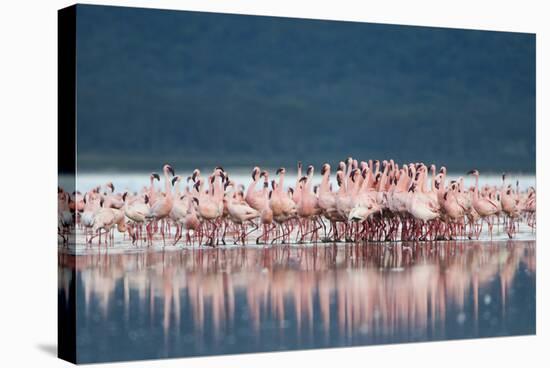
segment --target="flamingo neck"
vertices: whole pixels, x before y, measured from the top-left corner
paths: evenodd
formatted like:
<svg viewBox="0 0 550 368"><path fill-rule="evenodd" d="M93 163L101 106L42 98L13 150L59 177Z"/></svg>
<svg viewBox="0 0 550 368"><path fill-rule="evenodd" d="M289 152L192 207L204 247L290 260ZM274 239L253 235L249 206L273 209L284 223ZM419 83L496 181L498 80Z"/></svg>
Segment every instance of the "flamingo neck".
<svg viewBox="0 0 550 368"><path fill-rule="evenodd" d="M285 174L281 172L279 178L279 184L276 189L277 189L278 192L281 193L284 187L284 178Z"/></svg>
<svg viewBox="0 0 550 368"><path fill-rule="evenodd" d="M342 184L339 186L338 193L341 194L345 194L346 192L345 179L343 178L342 177L340 183Z"/></svg>
<svg viewBox="0 0 550 368"><path fill-rule="evenodd" d="M319 188L320 193L324 193L329 191L329 178L330 172L329 174L328 169L323 176L320 187Z"/></svg>
<svg viewBox="0 0 550 368"><path fill-rule="evenodd" d="M439 192L443 193L445 191L446 185L446 173L443 173L442 178L439 189Z"/></svg>
<svg viewBox="0 0 550 368"><path fill-rule="evenodd" d="M218 182L218 177L216 177L214 181L215 192L214 195L216 198L220 200L223 199L224 194L223 187L223 181L220 176L220 180ZM234 189L235 193L237 190L235 187Z"/></svg>
<svg viewBox="0 0 550 368"><path fill-rule="evenodd" d="M262 190L262 192L265 196L269 191L269 181L267 176L265 176L264 180L264 184Z"/></svg>
<svg viewBox="0 0 550 368"><path fill-rule="evenodd" d="M166 196L170 198L172 197L172 193L170 185L170 180L168 175L166 171L164 171L165 187L165 192Z"/></svg>
<svg viewBox="0 0 550 368"><path fill-rule="evenodd" d="M300 183L299 179L300 180L302 176L302 168L299 166L297 170L296 185L295 187L298 188Z"/></svg>
<svg viewBox="0 0 550 368"><path fill-rule="evenodd" d="M384 188L385 190L388 174L388 165L386 165L384 170L378 187L378 191L384 191Z"/></svg>
<svg viewBox="0 0 550 368"><path fill-rule="evenodd" d="M427 171L423 172L423 173L421 177L422 179L421 187L421 191L422 193L426 193L427 192L426 183L427 175Z"/></svg>
<svg viewBox="0 0 550 368"><path fill-rule="evenodd" d="M350 186L349 181L351 180L350 177L351 172L352 168L352 162L349 162L351 163L347 166L346 173L346 174L344 178L343 182L345 186L346 191L348 191Z"/></svg>
<svg viewBox="0 0 550 368"><path fill-rule="evenodd" d="M179 180L177 180L174 187L174 193L177 198L179 198L181 192L180 191L179 184L180 186L180 184Z"/></svg>
<svg viewBox="0 0 550 368"><path fill-rule="evenodd" d="M259 176L258 174L258 178L253 180L252 182L248 188L246 193L246 197L248 197L253 194L254 191L256 187L259 180Z"/></svg>
<svg viewBox="0 0 550 368"><path fill-rule="evenodd" d="M398 183L398 190L403 191L407 189L408 183L410 178L407 172L404 172L401 176Z"/></svg>

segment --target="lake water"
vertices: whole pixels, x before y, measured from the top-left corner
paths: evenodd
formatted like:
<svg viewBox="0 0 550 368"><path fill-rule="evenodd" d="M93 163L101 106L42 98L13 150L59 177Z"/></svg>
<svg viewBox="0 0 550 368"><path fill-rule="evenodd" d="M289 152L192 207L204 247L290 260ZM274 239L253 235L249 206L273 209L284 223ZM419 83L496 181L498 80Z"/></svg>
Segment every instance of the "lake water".
<svg viewBox="0 0 550 368"><path fill-rule="evenodd" d="M104 185L109 182L113 183L117 192L132 191L139 191L145 186L149 186L149 182L150 173L79 173L76 180L77 189L83 193L99 185ZM536 176L527 174L509 174L506 180L506 184L511 184L515 187L517 180L521 190L526 190L529 186L536 187ZM248 186L252 181L250 172L240 168L227 170L231 179L236 183ZM502 175L488 174L481 173L479 182L480 186L488 184L501 186L502 182ZM448 181L457 179L462 176L465 180L465 186L468 187L475 184L474 178L463 173L448 173ZM285 175L285 187L291 186L294 187L296 183L296 172L290 171ZM335 176L335 170L332 170L331 180L333 191L338 189ZM317 171L313 179L313 186L321 183L321 177ZM155 187L164 189L164 180L161 174L161 183L155 181ZM192 172L180 172L176 171L176 175L182 175L185 180ZM274 175L276 170L269 170L271 175L270 180L278 178ZM202 174L204 180L211 172L204 170ZM184 179L182 180L180 189L183 189L186 184ZM257 189L261 188L262 179ZM62 177L60 184L64 181Z"/></svg>
<svg viewBox="0 0 550 368"><path fill-rule="evenodd" d="M107 250L78 255L59 253L59 300L61 308L76 307L77 361L83 363L318 348L532 334L536 333L536 250L534 241L437 242L355 245L331 244L283 247L233 247L213 249L188 249L111 253Z"/></svg>

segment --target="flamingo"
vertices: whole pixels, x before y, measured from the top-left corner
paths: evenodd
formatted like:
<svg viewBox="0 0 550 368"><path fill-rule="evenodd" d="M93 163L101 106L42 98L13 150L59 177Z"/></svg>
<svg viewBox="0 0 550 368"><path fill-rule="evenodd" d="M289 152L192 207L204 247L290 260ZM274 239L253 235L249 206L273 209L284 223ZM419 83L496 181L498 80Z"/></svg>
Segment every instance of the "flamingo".
<svg viewBox="0 0 550 368"><path fill-rule="evenodd" d="M228 213L229 217L233 223L239 226L241 230L239 236L240 240L244 246L247 234L244 228L244 223L249 222L259 217L260 217L260 212L250 206L244 201L239 201L232 197L232 195L229 195L222 200L227 204ZM229 182L228 186L232 186L235 191L235 185L233 182ZM252 230L252 231L256 230L257 226ZM234 244L236 244L238 239L236 239Z"/></svg>
<svg viewBox="0 0 550 368"><path fill-rule="evenodd" d="M146 217L150 220L155 221L163 220L169 215L173 205L173 200L170 177L175 175L173 168L170 165L166 164L163 166L163 170L165 185L165 189L164 196L158 198L152 205ZM150 243L152 242L151 223L150 221L147 227L148 238ZM161 229L161 233L164 246L165 244L165 238L164 227L162 224Z"/></svg>
<svg viewBox="0 0 550 368"><path fill-rule="evenodd" d="M272 243L281 237L283 244L285 241L285 236L289 236L290 230L285 231L284 225L289 219L294 218L297 214L297 208L296 204L290 196L283 191L284 185L284 179L286 171L285 168L279 168L276 173L279 177L279 182L276 186L274 181L273 183L273 191L269 203L273 216L274 221L280 225L282 231L282 235L273 239Z"/></svg>
<svg viewBox="0 0 550 368"><path fill-rule="evenodd" d="M502 187L500 191L500 196L501 200L502 210L508 218L508 225L507 232L509 237L512 238L515 231L515 226L514 221L519 217L520 211L520 201L515 194L512 188L505 185L506 174L502 174Z"/></svg>
<svg viewBox="0 0 550 368"><path fill-rule="evenodd" d="M67 235L71 233L71 229L75 222L72 213L70 209L70 198L69 194L62 189L58 187L58 231L59 235L63 238L63 243L68 245L68 239Z"/></svg>
<svg viewBox="0 0 550 368"><path fill-rule="evenodd" d="M319 219L318 217L321 212L321 208L319 206L317 196L312 192L311 187L312 178L314 173L314 167L309 164L307 171L307 176L299 179L299 181L302 185L299 196L296 197L299 201L297 205L297 214L302 220L304 224L301 225L302 230L302 234L299 242L303 242L304 238L310 233L314 236L323 225L322 223L317 226ZM306 233L304 228L306 228L309 221L313 221L313 229Z"/></svg>
<svg viewBox="0 0 550 368"><path fill-rule="evenodd" d="M227 229L235 228L234 242L246 244L246 236L263 225L263 231L256 238L256 243L281 240L286 244L297 227L295 242L315 242L321 227L325 229L323 240L340 240L339 229L347 241L372 240L399 240L398 230L402 231L400 240L417 240L480 236L484 222L488 223L491 239L494 219L502 213L508 236L512 239L517 230L517 224L526 219L529 226L535 229L536 192L533 187L520 192L518 180L515 186L507 185L505 174L500 185L479 185L479 172L474 170L468 174L476 176L475 186L465 189L464 178L460 177L447 183L447 170L443 165L438 173L434 164L428 166L421 162L399 164L392 159L359 161L350 157L338 164L336 172L337 191L333 191L330 180L331 168L328 163L321 165L321 183L314 186L315 168L310 164L304 176L299 176L294 187L285 186L285 168L277 169L278 180L273 180L269 189L269 173L257 166L252 169L252 180L247 188L233 181L222 167L217 167L205 178L197 168L187 179L187 183L193 181L194 185L180 192L181 176L176 176L169 165L163 166L164 184L163 191L155 187L155 181L161 179L155 172L149 176L150 183L140 193L117 193L112 182L95 187L81 195L77 190L70 194L59 187L58 193L59 209L58 229L64 245L75 224L84 229L87 245L96 237L108 232L112 246L114 242L113 228L129 232L133 245L139 240L142 224L146 223L148 246L153 244L153 236L159 225L165 245L165 229L175 226L174 246L187 229L187 243L191 243L191 234L197 233L200 245L206 235L206 245L223 244ZM302 165L298 164L298 174L302 174ZM326 222L330 222L330 230L327 235ZM252 230L247 232L246 228L250 224ZM469 233L464 232L469 224Z"/></svg>
<svg viewBox="0 0 550 368"><path fill-rule="evenodd" d="M331 228L329 234L333 233L335 239L338 240L338 227L337 223L346 221L346 218L341 215L338 211L336 201L336 194L331 190L330 181L331 166L326 162L321 169L322 180L319 188L318 197L318 205L321 209L323 216L329 220Z"/></svg>
<svg viewBox="0 0 550 368"><path fill-rule="evenodd" d="M487 222L491 239L492 241L492 230L493 226L492 217L499 211L499 206L491 199L480 196L479 191L479 171L475 169L468 172L468 175L473 175L475 178L475 189L474 189L472 205L481 218ZM481 225L480 230L481 231ZM478 235L479 238L479 232Z"/></svg>
<svg viewBox="0 0 550 368"><path fill-rule="evenodd" d="M264 178L263 191L262 189L263 197L263 201L262 206L260 210L260 221L263 226L263 233L256 239L256 243L259 244L262 237L267 244L269 233L277 226L273 224L274 219L273 216L273 212L269 204L272 193L269 189L269 181L267 172L262 172L261 174Z"/></svg>
<svg viewBox="0 0 550 368"><path fill-rule="evenodd" d="M201 180L198 180L195 187L199 193L199 200L198 211L201 218L211 224L212 228L207 245L214 246L214 238L218 226L216 222L223 214L224 205L223 200L223 193L220 185L217 185L216 181L217 177L224 178L222 171L218 169L210 178L210 184L211 184L209 193L206 193L201 185L202 184Z"/></svg>
<svg viewBox="0 0 550 368"><path fill-rule="evenodd" d="M254 209L261 210L264 205L264 199L263 190L256 191L257 184L261 178L261 172L259 167L254 167L252 174L252 182L247 189L245 199L248 205Z"/></svg>
<svg viewBox="0 0 550 368"><path fill-rule="evenodd" d="M143 225L146 221L150 210L149 204L149 198L147 194L144 194L135 199L134 199L131 204L126 191L122 197L124 203L123 210L126 217L132 221L133 225L131 226L132 230L132 242L134 245L141 236L141 230ZM138 229L133 229L134 225Z"/></svg>
<svg viewBox="0 0 550 368"><path fill-rule="evenodd" d="M101 236L101 230L105 230L105 244L107 245L108 238L112 247L113 245L113 235L110 233L115 225L118 231L122 233L127 231L125 220L125 215L123 210L108 207L104 207L104 200L102 199L100 203L100 209L95 213L92 229L92 235L88 241L90 245L94 237ZM101 246L101 239L97 245Z"/></svg>
<svg viewBox="0 0 550 368"><path fill-rule="evenodd" d="M409 190L412 194L408 203L407 210L415 219L420 221L424 224L432 221L440 217L440 210L439 206L437 202L434 203L433 198L430 197L425 193L418 189L417 185L413 183ZM423 234L420 239L424 240L428 234Z"/></svg>
<svg viewBox="0 0 550 368"><path fill-rule="evenodd" d="M175 191L176 197L172 209L169 216L176 225L176 233L174 237L173 245L176 245L181 238L184 230L186 230L186 242L191 244L190 231L196 231L200 226L200 221L197 215L197 207L199 204L199 199L187 193L183 195L180 194L178 186L181 179L181 176L175 176L172 181L173 185L176 187Z"/></svg>

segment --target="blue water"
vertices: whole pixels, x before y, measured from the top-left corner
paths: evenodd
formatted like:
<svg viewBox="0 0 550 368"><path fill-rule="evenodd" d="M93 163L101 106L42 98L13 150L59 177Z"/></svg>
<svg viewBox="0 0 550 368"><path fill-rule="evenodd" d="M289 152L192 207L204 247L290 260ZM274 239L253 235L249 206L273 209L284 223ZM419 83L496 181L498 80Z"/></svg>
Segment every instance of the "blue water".
<svg viewBox="0 0 550 368"><path fill-rule="evenodd" d="M450 242L360 246L331 245L295 247L210 249L124 254L60 255L60 263L67 266L60 270L60 300L66 300L71 277L76 279L77 359L79 363L195 356L455 339L534 334L536 321L536 258L534 241L503 242Z"/></svg>

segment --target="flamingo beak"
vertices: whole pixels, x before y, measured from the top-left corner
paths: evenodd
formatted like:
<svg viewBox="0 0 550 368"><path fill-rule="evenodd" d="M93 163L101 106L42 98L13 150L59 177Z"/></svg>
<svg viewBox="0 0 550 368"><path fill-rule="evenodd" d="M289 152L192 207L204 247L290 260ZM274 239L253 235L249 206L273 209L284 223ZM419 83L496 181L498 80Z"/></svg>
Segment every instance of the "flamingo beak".
<svg viewBox="0 0 550 368"><path fill-rule="evenodd" d="M180 176L177 176L173 177L171 181L172 185L173 187L177 181L178 181L179 177Z"/></svg>
<svg viewBox="0 0 550 368"><path fill-rule="evenodd" d="M125 192L122 197L124 203L126 201L127 193L128 192Z"/></svg>
<svg viewBox="0 0 550 368"><path fill-rule="evenodd" d="M158 181L160 181L160 177L157 173L153 173L152 176L152 177Z"/></svg>
<svg viewBox="0 0 550 368"><path fill-rule="evenodd" d="M198 198L194 197L193 198L194 203L195 202L197 206L199 205L199 201Z"/></svg>
<svg viewBox="0 0 550 368"><path fill-rule="evenodd" d="M277 176L278 175L284 171L284 168L279 168L276 172Z"/></svg>
<svg viewBox="0 0 550 368"><path fill-rule="evenodd" d="M145 204L148 204L149 203L149 199L148 195L145 194L144 199Z"/></svg>
<svg viewBox="0 0 550 368"><path fill-rule="evenodd" d="M467 175L472 175L476 173L476 170L472 170L468 172Z"/></svg>
<svg viewBox="0 0 550 368"><path fill-rule="evenodd" d="M167 170L168 168L168 170L171 174L173 177L175 174L174 169L170 166L168 166Z"/></svg>

